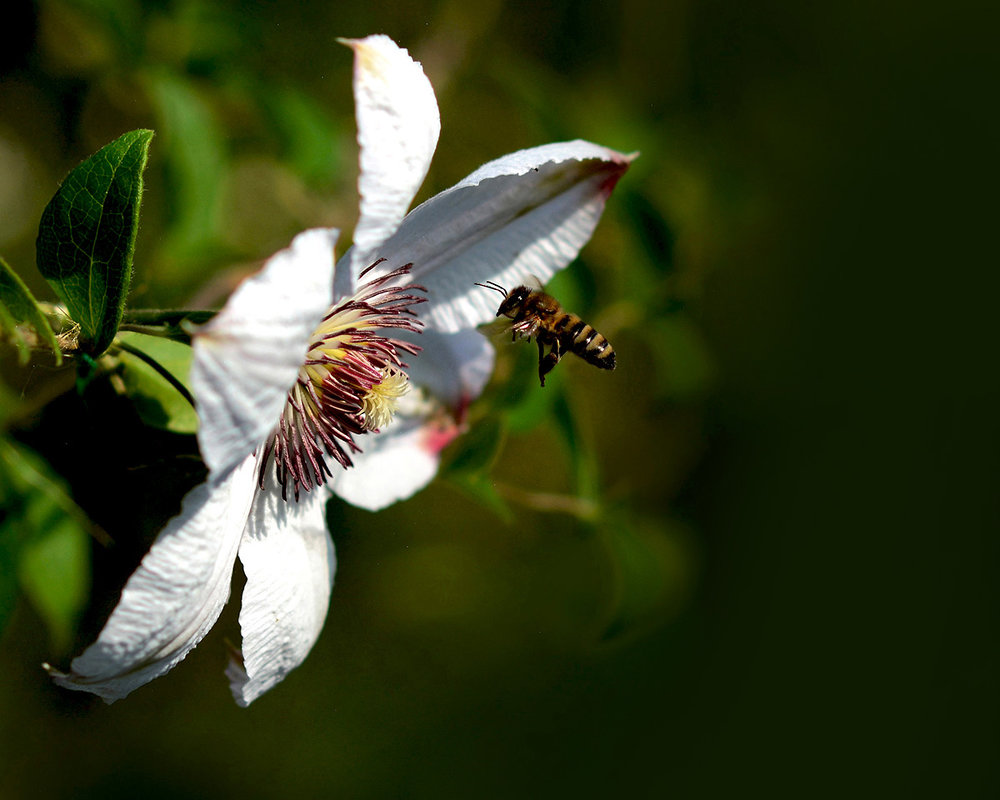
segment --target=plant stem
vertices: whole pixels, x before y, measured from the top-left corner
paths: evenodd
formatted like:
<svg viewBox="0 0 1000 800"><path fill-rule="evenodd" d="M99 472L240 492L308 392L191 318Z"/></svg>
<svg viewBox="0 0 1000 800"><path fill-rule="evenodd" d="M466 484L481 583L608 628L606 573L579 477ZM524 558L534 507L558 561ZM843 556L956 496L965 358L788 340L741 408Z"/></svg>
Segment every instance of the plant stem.
<svg viewBox="0 0 1000 800"><path fill-rule="evenodd" d="M194 409L195 405L194 400L187 387L157 361L141 350L121 341L116 341L115 346L123 351L127 352L138 358L151 367L174 387L190 404Z"/></svg>

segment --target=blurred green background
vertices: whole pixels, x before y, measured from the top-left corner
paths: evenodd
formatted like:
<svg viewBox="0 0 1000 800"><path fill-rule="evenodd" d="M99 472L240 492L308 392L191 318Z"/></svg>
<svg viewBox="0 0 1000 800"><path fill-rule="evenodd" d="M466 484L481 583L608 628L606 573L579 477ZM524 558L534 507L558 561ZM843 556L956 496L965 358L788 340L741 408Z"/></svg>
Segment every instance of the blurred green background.
<svg viewBox="0 0 1000 800"><path fill-rule="evenodd" d="M325 633L304 666L246 711L234 706L222 675L226 638L236 638L237 593L210 636L176 670L114 706L51 686L38 664L64 663L97 633L127 576L200 470L192 437L143 430L129 404L106 387L63 396L12 430L63 474L72 496L115 545L93 544L93 596L70 646L59 647L30 603L19 602L0 640L0 797L559 797L563 796L994 797L1000 792L997 618L998 436L994 299L980 279L997 262L988 237L996 216L987 154L996 149L995 22L976 4L709 2L243 3L46 0L8 11L0 49L0 251L43 299L51 298L33 271L35 230L43 207L69 168L128 129L154 128L131 305L218 305L238 279L306 226L354 224L356 167L349 51L333 39L385 31L423 62L441 103L442 139L421 199L448 186L488 159L519 148L576 136L642 155L618 186L595 238L553 290L614 342L620 367L611 375L566 359L542 392L533 378L534 349L498 338L499 370L439 481L415 498L374 516L333 502L329 509L340 565ZM30 406L54 381L39 368L15 375L9 397Z"/></svg>

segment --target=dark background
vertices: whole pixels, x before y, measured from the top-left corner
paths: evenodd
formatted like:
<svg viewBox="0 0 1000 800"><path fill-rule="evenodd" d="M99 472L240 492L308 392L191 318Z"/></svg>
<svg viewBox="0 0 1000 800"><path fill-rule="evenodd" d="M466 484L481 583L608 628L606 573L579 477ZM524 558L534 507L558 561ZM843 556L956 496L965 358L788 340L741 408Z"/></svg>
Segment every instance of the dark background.
<svg viewBox="0 0 1000 800"><path fill-rule="evenodd" d="M499 342L501 365L480 409L499 409L507 430L489 478L511 499L511 519L491 511L456 469L414 499L375 516L332 503L329 514L341 564L325 631L305 665L246 711L232 704L222 674L225 638L236 636L236 599L211 635L173 672L114 706L50 686L37 664L54 656L41 621L22 603L0 640L0 760L4 797L341 797L544 796L993 797L1000 791L997 614L998 433L993 273L996 23L973 4L716 2L411 3L110 3L37 2L1 35L0 133L5 171L0 250L28 278L40 210L70 167L129 128L156 128L137 252L134 305L218 302L236 278L310 224L350 226L356 213L350 54L333 39L385 31L423 62L440 98L443 135L422 197L446 187L484 161L514 149L577 136L641 155L614 193L599 231L559 291L615 343L621 367L610 375L570 362L543 401L531 378L532 349ZM94 550L94 593L72 653L93 639L130 570L181 496L156 480L197 481L190 437L121 440L132 422L111 397L65 398L18 433L69 477L76 500L117 542Z"/></svg>

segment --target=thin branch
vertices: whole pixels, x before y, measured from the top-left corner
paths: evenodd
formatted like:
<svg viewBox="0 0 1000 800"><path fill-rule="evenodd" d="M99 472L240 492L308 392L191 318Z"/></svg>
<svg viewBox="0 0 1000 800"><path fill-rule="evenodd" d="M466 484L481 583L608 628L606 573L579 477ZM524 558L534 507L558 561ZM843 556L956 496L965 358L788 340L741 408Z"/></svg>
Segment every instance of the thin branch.
<svg viewBox="0 0 1000 800"><path fill-rule="evenodd" d="M565 513L587 521L592 520L598 516L600 509L599 503L586 498L562 494L541 492L532 492L507 484L495 482L494 485L499 495L516 504L539 511L555 513Z"/></svg>
<svg viewBox="0 0 1000 800"><path fill-rule="evenodd" d="M171 373L157 361L140 349L133 347L126 343L118 341L116 347L138 358L151 367L166 380L195 408L195 401L187 388Z"/></svg>

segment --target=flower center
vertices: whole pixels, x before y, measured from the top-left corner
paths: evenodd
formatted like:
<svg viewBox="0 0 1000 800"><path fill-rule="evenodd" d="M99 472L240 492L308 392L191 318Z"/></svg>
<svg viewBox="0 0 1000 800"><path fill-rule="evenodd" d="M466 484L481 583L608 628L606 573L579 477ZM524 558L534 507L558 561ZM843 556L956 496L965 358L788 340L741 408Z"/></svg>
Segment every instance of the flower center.
<svg viewBox="0 0 1000 800"><path fill-rule="evenodd" d="M409 274L410 263L364 285L356 294L334 305L315 331L295 385L291 389L278 424L265 446L259 474L259 485L263 488L266 471L272 460L285 500L290 482L295 498L333 476L326 458L332 458L345 468L352 466L350 454L362 451L353 438L385 427L391 421L399 400L410 388L402 353L417 354L421 349L415 344L387 336L387 328L419 333L421 324L410 307L426 300L413 292L426 290L416 285L398 286L399 279ZM380 262L376 262L361 273L362 277Z"/></svg>

